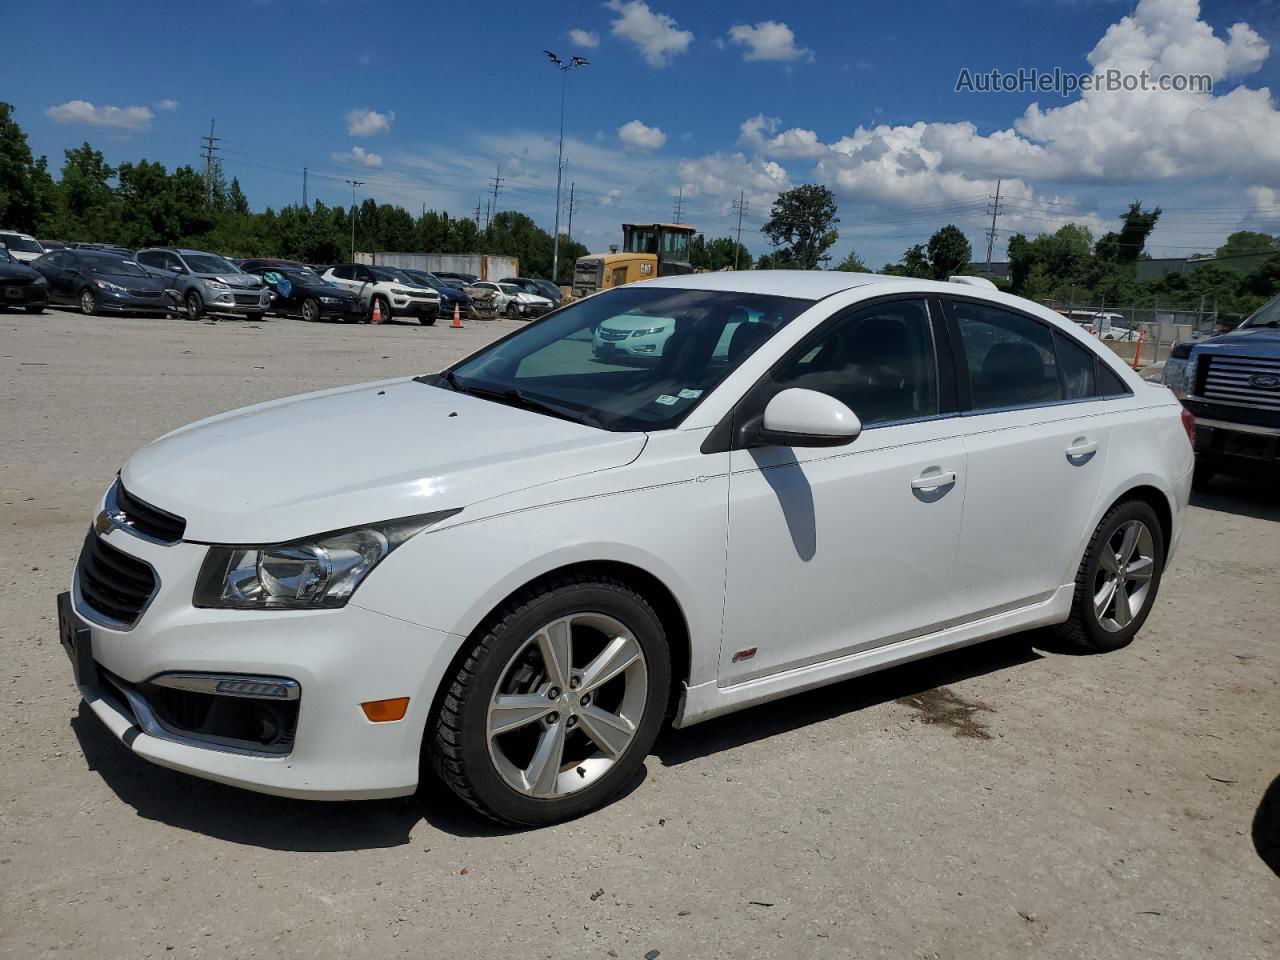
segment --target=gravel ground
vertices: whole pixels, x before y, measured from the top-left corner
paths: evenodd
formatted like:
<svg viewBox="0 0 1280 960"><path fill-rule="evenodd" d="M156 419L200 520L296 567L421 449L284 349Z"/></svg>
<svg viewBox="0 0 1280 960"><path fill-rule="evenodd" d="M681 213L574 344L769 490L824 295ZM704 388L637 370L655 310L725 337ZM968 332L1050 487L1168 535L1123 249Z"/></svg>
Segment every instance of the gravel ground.
<svg viewBox="0 0 1280 960"><path fill-rule="evenodd" d="M1268 958L1280 957L1280 652L1277 648L1280 496L1272 489L1222 481L1190 509L1182 548L1145 630L1128 650L1100 657L1067 656L1043 634L1023 634L662 736L638 786L612 807L568 826L510 833L475 819L433 783L415 800L328 805L260 797L153 767L129 753L77 701L53 620L55 594L65 588L94 502L129 453L168 429L218 410L331 385L432 370L517 324L470 322L465 329L88 318L56 311L40 317L0 315L0 567L4 614L0 627L0 956L141 957L861 957Z"/></svg>

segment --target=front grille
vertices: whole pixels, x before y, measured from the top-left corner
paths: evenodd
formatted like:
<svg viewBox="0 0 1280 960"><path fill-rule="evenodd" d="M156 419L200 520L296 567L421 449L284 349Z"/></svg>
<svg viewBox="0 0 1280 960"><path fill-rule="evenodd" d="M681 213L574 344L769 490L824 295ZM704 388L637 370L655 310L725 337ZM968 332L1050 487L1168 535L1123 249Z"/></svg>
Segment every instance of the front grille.
<svg viewBox="0 0 1280 960"><path fill-rule="evenodd" d="M30 278L22 277L0 280L0 286L11 287L27 287L30 282Z"/></svg>
<svg viewBox="0 0 1280 960"><path fill-rule="evenodd" d="M77 578L82 599L91 610L113 622L126 627L134 624L155 592L156 584L154 573L148 565L110 546L91 530L86 538L77 568Z"/></svg>
<svg viewBox="0 0 1280 960"><path fill-rule="evenodd" d="M1201 394L1206 400L1252 406L1268 410L1280 411L1280 358L1272 358L1210 354L1206 356L1207 364L1202 381Z"/></svg>
<svg viewBox="0 0 1280 960"><path fill-rule="evenodd" d="M260 305L260 294L234 293L234 302L239 305Z"/></svg>
<svg viewBox="0 0 1280 960"><path fill-rule="evenodd" d="M605 341L621 341L627 339L630 335L630 331L619 331L600 328L599 333L600 338Z"/></svg>
<svg viewBox="0 0 1280 960"><path fill-rule="evenodd" d="M151 505L133 496L117 481L114 490L114 507L125 514L130 528L143 535L164 543L176 543L181 539L185 531L185 520Z"/></svg>
<svg viewBox="0 0 1280 960"><path fill-rule="evenodd" d="M134 297L148 299L158 299L162 296L160 291L152 290L130 289L129 294Z"/></svg>

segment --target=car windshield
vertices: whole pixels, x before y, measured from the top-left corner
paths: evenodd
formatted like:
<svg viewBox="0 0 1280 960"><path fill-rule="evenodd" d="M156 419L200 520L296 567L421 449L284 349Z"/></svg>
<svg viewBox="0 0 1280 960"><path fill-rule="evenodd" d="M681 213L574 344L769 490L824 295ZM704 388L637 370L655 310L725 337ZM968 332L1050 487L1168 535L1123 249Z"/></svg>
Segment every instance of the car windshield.
<svg viewBox="0 0 1280 960"><path fill-rule="evenodd" d="M215 255L205 254L191 254L182 256L189 269L195 274L237 274L241 273L240 269L224 258Z"/></svg>
<svg viewBox="0 0 1280 960"><path fill-rule="evenodd" d="M535 281L536 292L554 299L561 297L560 289L549 281Z"/></svg>
<svg viewBox="0 0 1280 960"><path fill-rule="evenodd" d="M122 257L102 256L84 257L86 264L91 272L102 275L111 276L144 277L149 275L135 261Z"/></svg>
<svg viewBox="0 0 1280 960"><path fill-rule="evenodd" d="M502 292L508 295L515 295L524 292L519 286L509 283L501 283L497 285Z"/></svg>
<svg viewBox="0 0 1280 960"><path fill-rule="evenodd" d="M35 253L42 253L44 252L40 246L35 240L14 234L0 234L0 242L2 242L12 251Z"/></svg>
<svg viewBox="0 0 1280 960"><path fill-rule="evenodd" d="M1262 306L1241 324L1241 328L1258 327L1273 327L1280 326L1280 297L1276 297Z"/></svg>
<svg viewBox="0 0 1280 960"><path fill-rule="evenodd" d="M380 266L369 268L374 277L380 280L402 282L400 283L417 284L414 280L399 269L390 267Z"/></svg>
<svg viewBox="0 0 1280 960"><path fill-rule="evenodd" d="M575 303L478 353L433 382L444 389L460 389L516 406L539 407L565 417L613 431L658 430L676 427L725 376L775 333L813 303L809 300L721 291L623 287Z"/></svg>
<svg viewBox="0 0 1280 960"><path fill-rule="evenodd" d="M302 268L291 268L274 271L289 279L293 284L320 286L330 286L329 282L310 269Z"/></svg>
<svg viewBox="0 0 1280 960"><path fill-rule="evenodd" d="M407 278L416 284L430 287L438 290L442 289L443 284L430 274L422 271L405 269L401 271L407 276Z"/></svg>

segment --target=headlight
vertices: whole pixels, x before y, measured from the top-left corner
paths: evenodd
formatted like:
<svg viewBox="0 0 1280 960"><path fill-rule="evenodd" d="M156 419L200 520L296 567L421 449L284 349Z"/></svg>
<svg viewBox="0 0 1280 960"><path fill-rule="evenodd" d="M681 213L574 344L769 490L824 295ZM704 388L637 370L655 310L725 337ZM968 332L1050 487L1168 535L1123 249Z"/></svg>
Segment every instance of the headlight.
<svg viewBox="0 0 1280 960"><path fill-rule="evenodd" d="M295 542L257 547L211 546L199 574L193 598L195 607L241 609L319 609L343 607L366 576L387 556L407 540L460 510L449 510L371 526L335 532Z"/></svg>
<svg viewBox="0 0 1280 960"><path fill-rule="evenodd" d="M647 328L634 331L631 335L633 337L641 337L660 333L667 328L664 326L654 326L656 327Z"/></svg>
<svg viewBox="0 0 1280 960"><path fill-rule="evenodd" d="M338 304L343 302L340 298L334 297L326 297L320 297L320 302L331 305Z"/></svg>
<svg viewBox="0 0 1280 960"><path fill-rule="evenodd" d="M100 279L94 279L94 283L101 289L118 293L122 293L126 292L126 288L122 286Z"/></svg>
<svg viewBox="0 0 1280 960"><path fill-rule="evenodd" d="M230 290L230 286L218 280L207 279L203 281L205 287L211 290L218 290L223 291Z"/></svg>
<svg viewBox="0 0 1280 960"><path fill-rule="evenodd" d="M1166 361L1163 373L1163 383L1179 398L1183 398L1193 389L1196 363L1193 358L1190 344L1178 344Z"/></svg>

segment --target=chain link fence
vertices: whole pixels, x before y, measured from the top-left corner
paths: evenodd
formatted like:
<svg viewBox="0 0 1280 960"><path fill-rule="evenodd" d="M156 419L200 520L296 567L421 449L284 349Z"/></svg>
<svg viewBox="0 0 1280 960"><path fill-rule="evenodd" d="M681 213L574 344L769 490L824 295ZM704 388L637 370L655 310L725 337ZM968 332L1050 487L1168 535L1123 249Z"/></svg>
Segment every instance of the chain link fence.
<svg viewBox="0 0 1280 960"><path fill-rule="evenodd" d="M1176 343L1202 338L1234 328L1241 318L1220 316L1214 304L1199 304L1192 306L1155 304L1149 307L1083 304L1044 299L1043 304L1061 314L1105 342L1122 358L1140 367L1165 360Z"/></svg>

